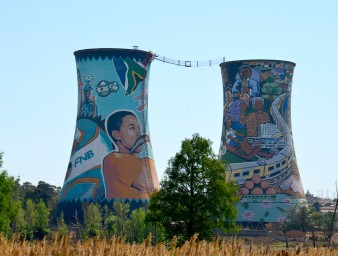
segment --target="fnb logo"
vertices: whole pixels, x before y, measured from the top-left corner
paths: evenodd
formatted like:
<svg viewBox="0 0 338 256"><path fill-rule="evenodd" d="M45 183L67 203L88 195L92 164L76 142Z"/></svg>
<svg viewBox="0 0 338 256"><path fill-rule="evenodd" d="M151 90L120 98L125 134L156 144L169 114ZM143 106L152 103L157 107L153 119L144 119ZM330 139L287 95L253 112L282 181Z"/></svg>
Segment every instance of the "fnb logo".
<svg viewBox="0 0 338 256"><path fill-rule="evenodd" d="M75 166L76 168L77 164L82 164L83 161L87 161L88 160L94 156L94 152L93 154L92 150L90 150L83 155L85 156L79 156L79 157L75 159Z"/></svg>

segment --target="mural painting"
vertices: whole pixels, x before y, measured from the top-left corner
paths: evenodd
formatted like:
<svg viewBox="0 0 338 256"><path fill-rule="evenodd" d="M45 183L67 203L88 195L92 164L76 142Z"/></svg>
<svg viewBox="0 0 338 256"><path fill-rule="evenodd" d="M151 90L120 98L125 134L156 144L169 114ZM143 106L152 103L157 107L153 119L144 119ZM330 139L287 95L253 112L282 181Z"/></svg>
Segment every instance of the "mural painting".
<svg viewBox="0 0 338 256"><path fill-rule="evenodd" d="M65 179L60 196L60 203L79 201L110 201L119 199L131 201L143 201L149 199L150 193L159 188L159 184L153 157L148 124L147 101L148 93L148 76L153 55L149 52L123 49L90 49L75 52L77 71L78 99L78 106L76 126L71 155Z"/></svg>
<svg viewBox="0 0 338 256"><path fill-rule="evenodd" d="M250 222L280 222L285 220L287 210L295 204L304 200L304 193L297 165L292 136L290 109L291 109L291 90L293 73L295 64L291 62L271 60L245 60L220 63L222 75L224 98L224 109L221 142L219 156L220 160L229 164L227 175L227 180L235 180L239 187L239 195L241 199L237 206L238 212L237 221Z"/></svg>

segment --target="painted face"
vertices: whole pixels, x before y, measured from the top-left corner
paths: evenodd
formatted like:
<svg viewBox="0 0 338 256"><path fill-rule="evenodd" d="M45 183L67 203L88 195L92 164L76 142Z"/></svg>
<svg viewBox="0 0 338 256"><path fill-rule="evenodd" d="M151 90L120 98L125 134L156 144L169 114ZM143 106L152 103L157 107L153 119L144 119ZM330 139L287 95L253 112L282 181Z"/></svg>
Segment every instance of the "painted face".
<svg viewBox="0 0 338 256"><path fill-rule="evenodd" d="M257 111L259 111L263 109L264 104L262 100L257 100L254 102L254 106Z"/></svg>
<svg viewBox="0 0 338 256"><path fill-rule="evenodd" d="M251 77L251 72L250 68L245 67L241 69L240 70L240 75L241 79L246 79Z"/></svg>
<svg viewBox="0 0 338 256"><path fill-rule="evenodd" d="M128 115L122 118L122 122L120 127L120 131L115 131L115 138L119 140L124 146L130 149L132 148L137 140L140 136L141 134L140 127L138 121L136 117L132 115ZM139 153L142 150L140 146L139 148L137 148L135 152Z"/></svg>
<svg viewBox="0 0 338 256"><path fill-rule="evenodd" d="M232 123L231 119L228 118L226 122L226 128L229 129L231 128L231 123Z"/></svg>
<svg viewBox="0 0 338 256"><path fill-rule="evenodd" d="M240 105L240 109L241 113L244 113L247 107L247 103L243 100Z"/></svg>
<svg viewBox="0 0 338 256"><path fill-rule="evenodd" d="M90 91L89 90L85 90L84 93L84 94L86 101L89 101L90 97Z"/></svg>
<svg viewBox="0 0 338 256"><path fill-rule="evenodd" d="M227 90L226 93L226 98L227 102L231 102L232 100L232 94L230 90Z"/></svg>

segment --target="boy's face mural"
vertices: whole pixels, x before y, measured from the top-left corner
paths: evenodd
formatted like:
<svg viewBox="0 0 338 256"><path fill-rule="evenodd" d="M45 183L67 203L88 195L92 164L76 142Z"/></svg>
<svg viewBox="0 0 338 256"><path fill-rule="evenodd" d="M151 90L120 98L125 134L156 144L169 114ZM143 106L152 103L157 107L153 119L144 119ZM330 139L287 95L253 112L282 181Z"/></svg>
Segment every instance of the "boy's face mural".
<svg viewBox="0 0 338 256"><path fill-rule="evenodd" d="M122 122L119 131L115 130L112 131L112 136L124 146L129 149L133 147L137 140L141 135L140 127L138 121L136 117L132 115L127 115L122 118ZM135 150L135 153L140 153L142 150L141 146Z"/></svg>

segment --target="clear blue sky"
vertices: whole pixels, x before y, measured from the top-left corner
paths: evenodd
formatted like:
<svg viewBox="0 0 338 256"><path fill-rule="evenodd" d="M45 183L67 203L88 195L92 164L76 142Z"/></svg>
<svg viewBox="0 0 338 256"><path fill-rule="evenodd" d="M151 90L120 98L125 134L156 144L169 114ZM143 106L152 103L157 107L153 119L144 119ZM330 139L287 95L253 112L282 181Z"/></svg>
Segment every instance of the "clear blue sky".
<svg viewBox="0 0 338 256"><path fill-rule="evenodd" d="M338 176L338 69L336 63L338 59L338 0L293 0L275 1L267 0L255 1L251 0L165 1L79 1L1 0L0 5L0 75L1 79L0 92L1 123L0 128L0 151L4 152L4 167L11 175L36 184L41 180L61 187L65 175L74 136L77 106L77 87L74 51L89 48L130 48L137 44L141 50L151 50L162 56L184 60L205 60L223 58L229 60L252 59L276 59L292 61L297 64L293 81L292 112L293 136L300 173L305 191L309 189L312 193L332 196ZM221 134L223 98L222 93L221 73L218 65L198 68L186 68L154 61L150 70L149 106L150 130L159 178L163 177L167 162L180 148L181 141L196 132L213 141L214 152L218 153Z"/></svg>

